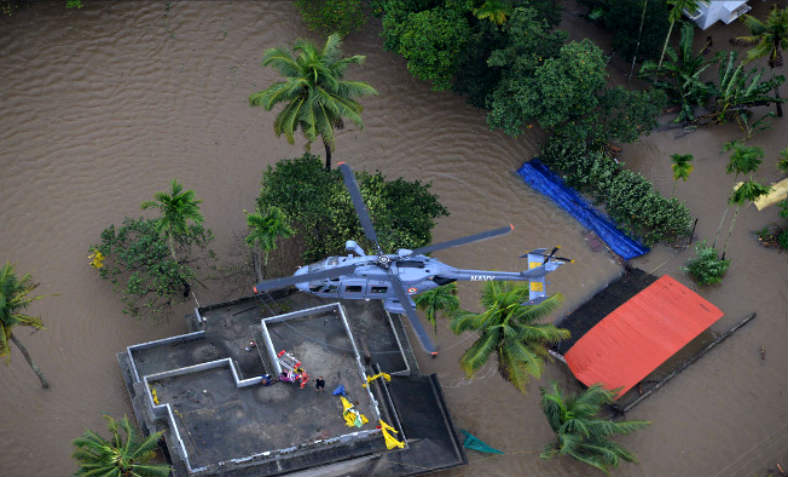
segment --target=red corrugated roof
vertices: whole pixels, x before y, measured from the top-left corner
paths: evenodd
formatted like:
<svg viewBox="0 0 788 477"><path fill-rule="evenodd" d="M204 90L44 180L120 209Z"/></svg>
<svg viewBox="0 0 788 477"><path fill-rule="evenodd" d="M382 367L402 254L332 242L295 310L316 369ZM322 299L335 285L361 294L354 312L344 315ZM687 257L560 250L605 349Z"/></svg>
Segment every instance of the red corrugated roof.
<svg viewBox="0 0 788 477"><path fill-rule="evenodd" d="M585 334L565 354L566 361L573 373L580 381L589 386L599 382L607 389L623 388L620 397L723 315L721 310L668 275L664 275L604 318Z"/></svg>

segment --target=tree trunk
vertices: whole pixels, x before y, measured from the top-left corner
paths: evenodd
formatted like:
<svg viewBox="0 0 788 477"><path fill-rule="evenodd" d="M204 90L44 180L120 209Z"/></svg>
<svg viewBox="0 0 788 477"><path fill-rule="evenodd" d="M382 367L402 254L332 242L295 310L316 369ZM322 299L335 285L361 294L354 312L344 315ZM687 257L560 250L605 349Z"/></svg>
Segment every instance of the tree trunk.
<svg viewBox="0 0 788 477"><path fill-rule="evenodd" d="M10 336L11 341L16 345L29 365L38 377L41 383L43 389L49 389L49 384L43 374L39 368L32 360L27 350L17 338L13 333Z"/></svg>
<svg viewBox="0 0 788 477"><path fill-rule="evenodd" d="M261 267L260 252L255 247L252 251L252 255L255 274L257 278L258 282L263 281L262 266Z"/></svg>
<svg viewBox="0 0 788 477"><path fill-rule="evenodd" d="M776 105L777 117L781 117L783 116L782 103L779 101L775 103ZM779 87L780 86L776 87L775 88L775 94L777 99L780 100Z"/></svg>
<svg viewBox="0 0 788 477"><path fill-rule="evenodd" d="M729 228L729 232L722 250L722 257L724 258L726 253L727 247L733 231L737 217L740 211L741 206L737 206Z"/></svg>
<svg viewBox="0 0 788 477"><path fill-rule="evenodd" d="M633 55L630 72L628 77L628 81L631 80L635 65L637 56L639 50L641 39L644 22L647 9L648 0L643 0L643 5L640 22L639 29L638 38L635 51Z"/></svg>
<svg viewBox="0 0 788 477"><path fill-rule="evenodd" d="M326 153L326 171L329 171L331 168L331 148L329 144L325 141L324 140L324 145Z"/></svg>
<svg viewBox="0 0 788 477"><path fill-rule="evenodd" d="M670 25L662 51L658 65L658 68L661 68L669 41L675 22L671 22Z"/></svg>
<svg viewBox="0 0 788 477"><path fill-rule="evenodd" d="M170 233L168 236L168 244L171 254L172 259L177 263L177 257L176 257L174 241L173 237Z"/></svg>

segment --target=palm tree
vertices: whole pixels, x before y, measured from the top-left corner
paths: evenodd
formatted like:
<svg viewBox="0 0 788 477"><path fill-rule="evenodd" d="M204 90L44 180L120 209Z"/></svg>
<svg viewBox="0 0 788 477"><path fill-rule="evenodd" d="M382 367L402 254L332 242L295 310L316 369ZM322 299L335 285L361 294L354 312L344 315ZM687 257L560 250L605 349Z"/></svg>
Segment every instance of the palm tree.
<svg viewBox="0 0 788 477"><path fill-rule="evenodd" d="M694 168L694 167L691 163L694 158L692 154L674 154L671 156L672 162L671 167L672 169L674 182L672 196L675 196L677 183L679 179L680 179L686 182Z"/></svg>
<svg viewBox="0 0 788 477"><path fill-rule="evenodd" d="M7 262L0 269L0 357L6 356L6 360L10 359L10 353L9 340L16 345L31 368L39 378L42 388L48 389L49 385L39 367L35 364L26 348L17 338L12 331L15 326L28 326L37 330L45 328L40 318L23 313L22 311L33 302L41 299L46 296L33 296L29 294L40 285L32 281L31 275L25 274L19 280L14 271L14 266Z"/></svg>
<svg viewBox="0 0 788 477"><path fill-rule="evenodd" d="M778 97L769 95L770 91L777 88L785 81L785 77L779 75L767 81L761 81L762 71L758 68L753 68L749 70L744 70L744 63L737 64L737 55L736 51L730 51L726 56L722 56L720 60L718 90L716 94L716 107L714 113L717 123L722 123L733 113L739 115L753 107L767 105L772 102L777 103L783 101Z"/></svg>
<svg viewBox="0 0 788 477"><path fill-rule="evenodd" d="M485 0L483 4L478 8L473 8L473 14L479 19L486 19L498 25L501 25L506 22L511 13L512 7L508 2L500 0Z"/></svg>
<svg viewBox="0 0 788 477"><path fill-rule="evenodd" d="M747 52L745 63L768 56L768 64L772 70L783 66L783 60L781 50L788 48L788 7L781 9L774 5L765 23L750 15L744 15L743 20L752 35L737 37L737 41L756 46ZM781 102L776 102L777 114L779 118L783 116ZM779 91L775 86L775 95L779 99Z"/></svg>
<svg viewBox="0 0 788 477"><path fill-rule="evenodd" d="M742 205L746 202L753 202L759 197L769 193L770 187L762 185L750 179L749 179L736 188L732 194L729 201L732 204L736 205L736 209L729 228L729 232L722 250L722 258L724 259L729 241L732 234L739 213Z"/></svg>
<svg viewBox="0 0 788 477"><path fill-rule="evenodd" d="M693 12L697 10L699 6L700 0L667 0L667 4L673 6L669 13L668 17L670 24L659 62L659 67L661 67L673 28L676 22L680 20L684 10L691 12Z"/></svg>
<svg viewBox="0 0 788 477"><path fill-rule="evenodd" d="M277 103L287 103L274 122L274 131L278 137L284 132L289 143L293 144L295 131L300 128L310 145L318 136L322 138L326 153L326 169L330 170L331 154L335 144L334 129L343 129L343 118L347 118L363 129L361 114L363 107L352 98L378 92L369 84L358 81L347 81L342 79L345 71L349 65L362 63L366 57L358 55L347 58L341 57L341 37L335 33L328 37L323 49L319 51L310 41L297 40L293 48L293 54L281 48L273 48L265 51L262 62L263 66L271 66L280 72L287 80L274 83L266 89L249 96L251 106L261 105L269 112Z"/></svg>
<svg viewBox="0 0 788 477"><path fill-rule="evenodd" d="M620 461L636 462L636 456L609 438L618 434L627 434L650 425L650 421L614 421L597 417L602 406L613 402L616 393L607 390L597 383L578 395L563 395L557 384L552 383L552 393L540 387L542 398L542 407L549 424L556 436L556 440L546 446L540 457L547 460L559 455L568 455L582 462L608 473L610 468L617 467Z"/></svg>
<svg viewBox="0 0 788 477"><path fill-rule="evenodd" d="M193 190L185 190L174 178L171 183L171 192L168 194L164 192L159 192L154 195L155 201L146 201L141 204L142 209L156 208L160 210L161 216L158 220L156 226L158 232L166 236L173 260L177 262L175 250L175 239L190 236L189 221L200 225L204 219L200 211L199 204L203 201L195 199L195 194Z"/></svg>
<svg viewBox="0 0 788 477"><path fill-rule="evenodd" d="M536 322L560 306L563 297L557 293L539 304L531 305L522 305L529 298L528 285L492 281L486 282L482 294L481 301L485 311L481 313L465 311L458 312L452 319L451 330L458 334L469 330L480 331L480 336L463 355L460 360L460 364L469 377L486 363L492 353L497 353L500 374L523 393L531 375L539 379L542 372L545 358L550 358L546 347L571 336L568 330L557 328L550 324Z"/></svg>
<svg viewBox="0 0 788 477"><path fill-rule="evenodd" d="M104 416L108 423L108 428L112 435L111 439L107 440L91 430L86 430L83 435L72 442L76 449L73 454L73 458L78 461L79 467L75 475L80 476L129 477L168 477L172 468L168 465L146 465L155 455L155 450L163 432L153 433L141 442L125 415L119 422L108 416ZM121 430L125 433L125 437L121 435Z"/></svg>
<svg viewBox="0 0 788 477"><path fill-rule="evenodd" d="M449 283L415 296L414 301L418 308L425 312L425 316L428 321L433 324L434 333L437 333L437 312L443 312L450 317L460 309L460 303L457 297L457 288L455 283Z"/></svg>
<svg viewBox="0 0 788 477"><path fill-rule="evenodd" d="M764 152L760 147L754 146L745 146L738 141L734 140L723 145L723 152L733 151L726 167L726 174L734 173L734 184L736 183L740 174L752 174L760 165L764 156ZM715 237L711 248L715 248L724 220L729 208L726 207L721 221L715 233ZM729 204L734 203L729 201Z"/></svg>
<svg viewBox="0 0 788 477"><path fill-rule="evenodd" d="M276 248L276 243L279 237L288 238L294 235L294 230L289 226L287 216L283 210L275 206L271 206L264 216L259 208L253 213L249 213L244 211L247 215L247 221L250 231L245 240L246 242L253 250L257 259L255 264L259 265L259 247L264 251L264 264L268 265L269 253ZM257 268L258 275L262 280L262 273Z"/></svg>

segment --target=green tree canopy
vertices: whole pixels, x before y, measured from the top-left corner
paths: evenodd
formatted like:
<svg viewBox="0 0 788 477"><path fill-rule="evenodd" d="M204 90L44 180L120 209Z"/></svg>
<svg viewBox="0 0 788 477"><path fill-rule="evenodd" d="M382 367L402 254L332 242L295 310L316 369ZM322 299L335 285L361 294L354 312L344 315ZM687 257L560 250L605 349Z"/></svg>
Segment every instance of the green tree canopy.
<svg viewBox="0 0 788 477"><path fill-rule="evenodd" d="M86 430L83 435L74 440L73 444L76 448L73 455L79 466L75 475L83 477L95 476L114 477L169 477L171 468L167 465L147 464L155 455L155 450L162 435L162 431L152 434L144 439L140 439L125 415L119 422L109 416L105 416L112 437L108 440L91 430Z"/></svg>
<svg viewBox="0 0 788 477"><path fill-rule="evenodd" d="M480 313L465 311L457 312L452 319L451 326L452 331L458 334L467 331L477 331L480 336L465 352L460 359L460 363L466 374L470 377L487 362L491 354L495 353L498 358L499 373L519 390L524 393L530 377L541 378L545 358L549 358L547 347L571 336L568 330L557 328L551 324L542 324L537 322L559 307L563 297L558 293L535 305L523 305L529 298L528 285L505 282L491 281L485 283L481 299L484 311Z"/></svg>
<svg viewBox="0 0 788 477"><path fill-rule="evenodd" d="M407 60L407 69L418 79L431 81L434 90L447 90L451 88L459 64L460 54L464 49L471 34L470 26L463 10L454 6L448 5L409 14L401 26L397 52Z"/></svg>
<svg viewBox="0 0 788 477"><path fill-rule="evenodd" d="M179 259L173 258L168 242L159 234L159 222L153 219L138 218L134 219L126 217L121 225L116 228L114 224L102 231L99 244L93 245L90 250L94 253L98 250L104 257L103 263L94 265L102 278L109 280L121 295L121 299L124 304L123 312L135 315L142 313L154 315L163 311L178 296L185 290L189 289L188 283L195 279L196 274L189 262L193 246L204 248L212 238L211 232L196 224L190 224L188 233L179 237Z"/></svg>
<svg viewBox="0 0 788 477"><path fill-rule="evenodd" d="M603 405L612 403L616 393L604 389L601 385L595 384L578 395L562 393L557 384L553 383L550 391L540 387L542 399L542 409L556 437L555 441L546 446L540 457L544 459L550 459L560 455L567 455L609 474L610 469L618 466L620 461L636 462L635 456L619 444L609 439L616 435L630 433L649 425L650 421L615 421L598 417Z"/></svg>
<svg viewBox="0 0 788 477"><path fill-rule="evenodd" d="M501 128L508 134L515 136L522 130L523 125L536 122L546 129L552 129L565 123L580 119L596 110L599 105L598 93L603 90L606 83L607 75L605 68L606 62L602 51L587 39L580 42L571 42L561 47L558 57L545 59L541 66L536 69L533 76L511 77L502 88L498 88L493 95L492 108L488 116L488 124L493 128Z"/></svg>
<svg viewBox="0 0 788 477"><path fill-rule="evenodd" d="M270 167L264 172L257 204L261 211L273 206L280 207L290 219L294 227L305 241L304 261L312 261L324 258L329 255L343 255L345 240L354 240L368 250L373 248L364 235L339 171L323 171L318 157L307 153L298 158L279 161L274 167ZM380 172L374 174L356 171L356 176L362 196L365 200L377 232L379 242L385 251L393 251L399 248L417 248L431 243L431 231L438 217L448 215L448 211L430 191L430 185L415 181L407 181L403 179L386 180Z"/></svg>
<svg viewBox="0 0 788 477"><path fill-rule="evenodd" d="M326 152L326 169L330 169L331 153L335 144L334 130L343 128L343 118L347 118L362 129L363 123L361 118L362 106L354 99L364 95L377 94L376 90L365 82L343 80L344 74L350 64L361 64L366 57L359 55L341 57L341 38L339 34L331 34L321 50L309 41L301 40L296 41L292 53L282 48L271 48L264 53L262 64L276 69L286 80L275 83L265 89L249 96L251 106L263 106L268 112L277 104L284 103L285 107L278 113L274 122L274 132L278 136L284 133L289 143L293 144L295 132L300 129L309 143L321 136Z"/></svg>
<svg viewBox="0 0 788 477"><path fill-rule="evenodd" d="M10 358L10 348L9 341L15 344L39 379L41 384L44 389L50 388L48 382L38 367L32 360L28 351L13 333L13 329L18 326L25 326L37 329L43 329L44 325L40 318L23 312L33 302L45 297L30 295L40 284L33 282L31 274L25 274L21 278L16 275L14 267L11 263L6 262L0 269L0 357Z"/></svg>

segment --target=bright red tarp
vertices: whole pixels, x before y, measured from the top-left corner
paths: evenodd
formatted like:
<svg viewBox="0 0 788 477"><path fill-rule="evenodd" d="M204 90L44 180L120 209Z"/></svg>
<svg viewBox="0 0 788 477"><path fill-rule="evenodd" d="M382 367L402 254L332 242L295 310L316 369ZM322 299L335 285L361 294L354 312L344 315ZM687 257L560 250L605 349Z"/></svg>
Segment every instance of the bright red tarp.
<svg viewBox="0 0 788 477"><path fill-rule="evenodd" d="M589 386L599 382L607 389L623 388L618 395L620 397L722 316L722 311L668 275L664 275L604 318L579 339L565 354L566 361L573 373L580 381Z"/></svg>

